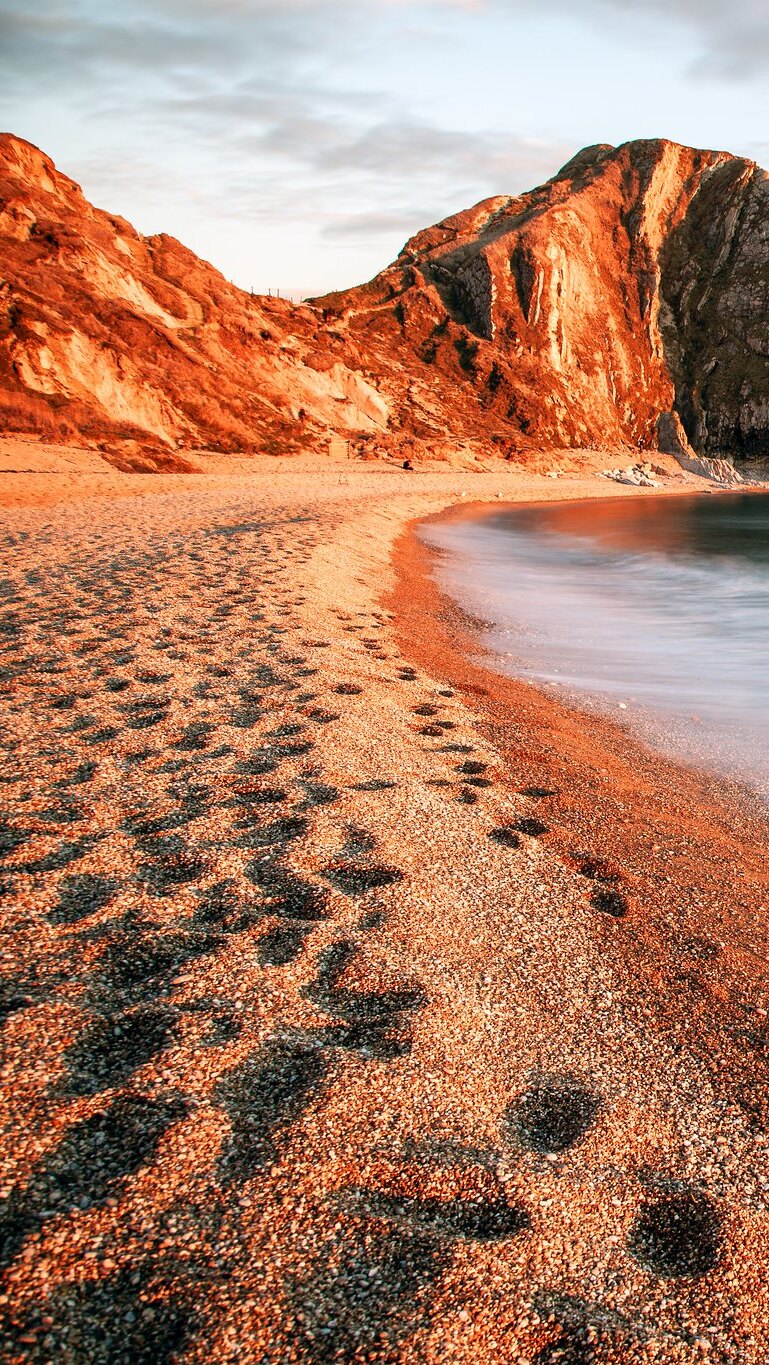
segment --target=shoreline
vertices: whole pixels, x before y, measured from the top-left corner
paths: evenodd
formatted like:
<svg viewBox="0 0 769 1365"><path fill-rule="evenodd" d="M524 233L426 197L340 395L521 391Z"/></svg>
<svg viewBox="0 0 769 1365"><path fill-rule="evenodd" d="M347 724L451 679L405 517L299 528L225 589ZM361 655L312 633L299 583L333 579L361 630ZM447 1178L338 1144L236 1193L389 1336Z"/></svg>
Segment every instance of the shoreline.
<svg viewBox="0 0 769 1365"><path fill-rule="evenodd" d="M476 665L469 656L472 623L440 596L412 526L475 501L608 496L593 475L555 480L513 472L262 464L203 476L34 475L16 482L13 508L0 513L13 554L0 693L5 747L3 1076L0 1122L15 1137L0 1157L0 1197L8 1260L0 1332L13 1365L67 1356L101 1360L103 1344L161 1360L169 1338L183 1364L380 1360L408 1365L542 1365L558 1352L615 1365L764 1364L769 1338L764 1240L769 1229L769 1036L760 889L769 902L761 829L716 789L633 745L624 734ZM636 1231L650 1209L663 1228L647 1256ZM663 1221L674 1198L676 1230Z"/></svg>
<svg viewBox="0 0 769 1365"><path fill-rule="evenodd" d="M543 841L569 869L595 863L600 867L596 886L618 889L625 898L638 940L658 961L645 964L651 979L658 970L672 982L682 974L660 927L666 917L672 925L681 912L681 891L696 910L685 909L690 930L719 946L719 980L697 980L715 1012L700 1043L706 1049L722 1032L738 1028L746 994L767 987L766 961L769 954L769 878L764 865L769 815L761 798L746 786L668 757L649 746L611 718L562 701L536 685L499 672L474 660L489 654L476 635L480 625L437 585L432 568L437 552L418 539L417 528L423 522L461 520L479 510L478 504L416 519L404 530L393 551L398 586L389 600L396 615L398 639L416 663L458 691L475 714L482 734L499 750L508 769L505 776L513 794L535 787L552 792L537 799L537 811L549 825ZM647 920L642 906L654 904L654 914Z"/></svg>
<svg viewBox="0 0 769 1365"><path fill-rule="evenodd" d="M611 714L608 703L601 694L586 691L577 685L542 681L507 672L495 666L496 652L482 639L482 633L498 626L498 622L478 617L438 584L438 574L430 567L452 552L425 544L426 560L417 566L419 577L434 577L437 594L442 599L446 612L468 626L461 652L472 653L484 671L493 677L511 678L547 698L555 707L588 720L595 718L604 719L609 727L626 734L628 740L683 773L697 774L708 790L715 784L721 799L732 805L737 800L742 813L769 824L769 797L763 798L749 780L727 770L709 766L694 755L688 757L674 747L657 746L640 725L633 726L631 716L620 718ZM416 539L420 526L473 522L484 514L498 513L508 506L515 509L552 507L552 500L525 499L507 502L480 502L454 504L434 515L418 518L409 526L407 533ZM665 489L666 496L676 499L695 499L709 490L692 489L679 492ZM558 505L588 507L591 503L605 500L599 496L560 500ZM711 491L727 498L752 493L765 493L765 489L736 490L722 489ZM662 712L669 723L675 724L675 717L672 712ZM643 705L650 719L655 715L654 707ZM638 490L643 495L655 497L646 490Z"/></svg>

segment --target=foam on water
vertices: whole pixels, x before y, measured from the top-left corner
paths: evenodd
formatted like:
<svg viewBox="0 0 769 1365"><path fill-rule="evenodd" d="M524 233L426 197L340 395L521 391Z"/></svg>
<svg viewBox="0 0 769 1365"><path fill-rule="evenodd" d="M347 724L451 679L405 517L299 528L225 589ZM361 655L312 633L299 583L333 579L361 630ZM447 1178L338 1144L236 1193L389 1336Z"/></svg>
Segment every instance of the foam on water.
<svg viewBox="0 0 769 1365"><path fill-rule="evenodd" d="M443 551L437 570L442 588L489 624L482 637L500 671L560 689L569 701L602 709L666 752L746 783L769 796L769 494L612 499L499 510L475 519L423 528L425 541Z"/></svg>

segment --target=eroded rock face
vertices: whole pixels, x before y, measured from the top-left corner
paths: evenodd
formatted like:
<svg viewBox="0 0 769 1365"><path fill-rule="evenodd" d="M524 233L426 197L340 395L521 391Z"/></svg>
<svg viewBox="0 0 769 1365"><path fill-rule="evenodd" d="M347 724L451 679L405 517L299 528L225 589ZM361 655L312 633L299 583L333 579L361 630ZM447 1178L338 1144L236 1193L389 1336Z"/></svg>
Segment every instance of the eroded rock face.
<svg viewBox="0 0 769 1365"><path fill-rule="evenodd" d="M769 449L769 327L766 305L769 283L769 178L752 163L723 153L694 151L661 140L587 149L544 186L516 199L492 199L415 236L395 263L366 289L335 296L332 306L346 316L354 334L366 337L386 366L382 315L373 320L367 310L393 296L392 312L417 357L463 386L472 386L487 423L516 445L560 446L657 444L659 414L680 417L683 441L701 455L757 455Z"/></svg>
<svg viewBox="0 0 769 1365"><path fill-rule="evenodd" d="M128 223L93 208L42 152L8 136L0 138L0 232L4 261L0 300L0 418L16 430L136 437L161 443L282 452L327 446L333 436L363 441L374 454L404 448L440 454L450 447L525 457L526 450L571 447L680 447L686 457L767 454L769 440L769 178L751 162L656 140L585 149L551 181L523 196L491 198L414 236L394 263L367 285L300 305L245 294L170 237L142 238Z"/></svg>
<svg viewBox="0 0 769 1365"><path fill-rule="evenodd" d="M744 456L767 455L769 440L769 176L752 163L730 158L708 169L685 216L668 237L660 254L662 307L661 320L667 359L676 390L676 405L691 445L702 454L738 453Z"/></svg>
<svg viewBox="0 0 769 1365"><path fill-rule="evenodd" d="M386 367L384 318L367 311L392 298L391 312L417 358L472 391L487 421L517 446L657 446L659 414L680 417L682 441L699 453L752 455L769 446L769 331L763 299L769 287L769 180L754 164L720 153L696 151L660 140L586 149L547 184L517 199L492 199L419 234L407 244L397 262L367 287L323 301L345 317L354 335L374 348Z"/></svg>
<svg viewBox="0 0 769 1365"><path fill-rule="evenodd" d="M315 310L274 298L253 297L229 284L217 271L167 235L144 238L125 221L94 208L42 152L17 138L0 136L0 246L3 262L0 290L0 421L4 427L61 439L74 436L134 439L161 447L206 446L229 451L256 450L279 453L326 444L330 432L368 435L388 426L388 403L345 351Z"/></svg>

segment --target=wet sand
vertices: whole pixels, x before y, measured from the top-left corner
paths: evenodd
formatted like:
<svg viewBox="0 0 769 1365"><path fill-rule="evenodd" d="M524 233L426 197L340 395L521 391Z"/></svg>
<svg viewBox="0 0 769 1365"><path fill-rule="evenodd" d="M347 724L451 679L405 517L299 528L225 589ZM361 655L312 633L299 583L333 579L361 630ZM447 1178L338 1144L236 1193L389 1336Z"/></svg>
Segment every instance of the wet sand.
<svg viewBox="0 0 769 1365"><path fill-rule="evenodd" d="M591 474L556 481L513 473L263 464L250 475L215 468L198 476L28 475L1 493L6 570L2 608L3 878L3 1354L9 1361L486 1362L764 1361L767 1353L767 1061L764 826L742 794L666 764L613 727L470 663L471 626L436 593L425 549L405 527L465 500L606 496L611 487Z"/></svg>

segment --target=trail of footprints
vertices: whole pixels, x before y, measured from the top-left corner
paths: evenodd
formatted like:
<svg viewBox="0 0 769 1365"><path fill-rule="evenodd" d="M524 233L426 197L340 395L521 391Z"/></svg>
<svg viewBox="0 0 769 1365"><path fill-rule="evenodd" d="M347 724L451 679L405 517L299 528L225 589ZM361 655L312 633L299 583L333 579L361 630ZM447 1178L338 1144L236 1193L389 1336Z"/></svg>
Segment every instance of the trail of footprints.
<svg viewBox="0 0 769 1365"><path fill-rule="evenodd" d="M348 823L334 855L311 881L290 867L290 850L309 835L315 813L341 799L314 756L324 732L365 691L357 682L325 675L325 640L305 635L297 611L304 600L282 588L282 570L295 570L313 549L316 531L312 520L301 523L232 522L186 538L166 534L144 549L113 526L62 547L52 526L39 533L41 568L0 583L0 682L4 688L7 810L0 820L0 871L8 906L44 905L34 933L35 911L14 911L25 953L0 980L0 1025L52 999L72 998L84 1017L43 1104L94 1103L0 1203L3 1265L9 1266L48 1224L119 1198L133 1175L151 1162L165 1135L190 1113L190 1097L170 1089L145 1093L138 1072L174 1045L195 1013L206 1019L205 1046L225 1049L242 1034L236 1001L216 997L180 1002L175 986L184 968L227 953L229 944L252 940L261 968L274 973L314 954L313 933L332 919L335 895L355 907L355 927L320 951L303 996L323 1021L309 1027L286 1026L219 1077L212 1099L230 1124L202 1206L181 1207L202 1238L226 1245L231 1191L290 1155L292 1130L350 1054L376 1068L407 1055L427 997L420 982L373 990L348 985L348 974L366 939L387 923L382 893L402 882L402 870L378 859L375 835ZM510 1149L555 1157L578 1145L601 1120L602 1098L577 1076L533 1075L501 1115L498 1147L479 1160L465 1152L407 1154L391 1188L350 1188L336 1197L350 1222L341 1247L320 1247L313 1275L285 1284L292 1338L306 1361L346 1360L353 1341L374 1356L408 1336L458 1243L502 1243L537 1231L528 1209L509 1203L496 1166ZM88 1283L63 1283L40 1306L3 1310L2 1331L14 1359L45 1361L64 1343L71 1359L160 1362L177 1358L205 1322L206 1307L194 1287L212 1276L205 1258L185 1270L156 1250L137 1266ZM700 1189L646 1190L627 1237L627 1253L650 1272L666 1278L703 1276L719 1264L723 1235L717 1208ZM437 741L438 785L462 805L476 806L494 781L446 708L453 692L441 688L433 700L415 702L407 722L425 742ZM536 1365L597 1359L593 1317L559 1311L561 1324L536 1357ZM402 683L420 683L418 672L382 648L383 617L359 620L339 612L342 628ZM590 884L594 908L618 919L628 912L618 873L585 853L574 864ZM545 822L529 814L485 834L510 852L548 833ZM457 1171L457 1196L439 1200L418 1190L431 1160ZM394 784L383 778L351 784L350 791L385 794ZM109 764L122 772L121 800L114 808L114 781L99 785ZM242 873L222 870L232 849L243 854ZM130 849L129 864L108 855L113 840ZM554 793L531 787L522 794L532 803ZM30 755L30 715L40 718ZM9 538L23 560L24 535ZM468 1159L477 1185L468 1195ZM183 893L186 918L173 910Z"/></svg>

